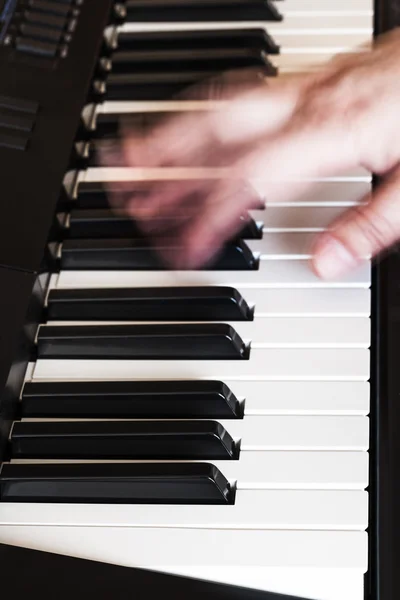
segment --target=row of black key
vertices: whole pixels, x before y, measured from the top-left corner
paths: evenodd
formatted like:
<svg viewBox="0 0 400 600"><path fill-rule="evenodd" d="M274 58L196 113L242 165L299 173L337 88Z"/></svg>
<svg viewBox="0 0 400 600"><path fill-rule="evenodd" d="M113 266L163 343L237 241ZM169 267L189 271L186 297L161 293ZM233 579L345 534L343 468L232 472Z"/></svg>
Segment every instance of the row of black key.
<svg viewBox="0 0 400 600"><path fill-rule="evenodd" d="M9 444L9 458L110 460L237 460L240 448L220 424L212 420L195 421L191 419L243 418L243 406L224 383L211 381L127 382L68 382L26 383L21 400L21 418L48 418L93 419L88 422L15 422ZM265 56L280 51L263 29L230 31L118 34L117 52L111 52L100 63L95 88L102 98L121 100L167 99L221 70L252 67L246 76L249 81L258 81L259 74L274 75L275 71ZM3 464L0 480L0 500L20 502L157 503L234 504L235 490L215 466L201 463L112 463L98 464ZM49 319L152 320L162 313L166 320L181 317L184 302L187 320L251 320L252 311L234 289L188 289L181 290L150 290L126 290L52 291L48 300ZM127 255L139 257L142 268L153 268L145 256L149 249L137 245L140 234L128 220L108 213L86 214L77 210L70 215L70 226L62 254L62 268L115 268ZM143 338L148 343L149 326L41 327L38 338L38 355L45 358L106 356L123 357L143 357ZM196 21L241 20L280 20L279 14L271 2L255 0L184 0L136 0L125 4L128 20ZM174 349L175 357L209 357L210 346L218 358L246 358L247 348L231 327L222 325L203 326L197 331L195 326L182 326L173 346L168 346L169 325L152 328L151 354ZM76 207L105 210L108 206L107 193L100 185L84 185L80 186ZM118 115L98 115L93 138L117 140L120 124ZM254 268L254 257L250 257L243 242L229 245L227 257L222 258L221 268L238 268L237 257L249 256L244 268ZM84 166L97 166L97 141L85 149ZM252 222L245 224L241 238L261 238L260 226ZM151 119L142 115L131 117L130 127L149 127ZM154 419L155 414L158 419L190 419L183 421L92 421L96 419ZM122 206L133 192L125 190L114 194L114 203L119 193ZM136 238L136 246L125 242Z"/></svg>

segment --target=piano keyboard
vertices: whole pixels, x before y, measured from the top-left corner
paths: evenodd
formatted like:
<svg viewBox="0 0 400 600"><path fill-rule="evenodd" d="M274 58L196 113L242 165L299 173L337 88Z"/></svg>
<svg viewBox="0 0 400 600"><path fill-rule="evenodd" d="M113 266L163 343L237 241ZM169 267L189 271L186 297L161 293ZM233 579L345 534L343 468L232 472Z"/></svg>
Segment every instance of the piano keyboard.
<svg viewBox="0 0 400 600"><path fill-rule="evenodd" d="M83 108L84 148L79 169L66 176L66 188L71 194L67 215L62 216L63 239L58 249L61 272L53 274L47 299L47 319L37 333L37 360L30 365L21 397L21 420L14 423L10 436L11 457L1 470L0 541L129 566L136 566L319 600L363 600L368 558L369 411L371 276L368 256L358 270L334 282L322 282L309 270L310 243L343 209L360 203L372 184L370 174L359 171L321 180L298 201L251 211L252 225L239 241L231 244L215 267L199 271L167 271L161 267L154 254L130 233L130 221L112 214L105 203L104 184L125 182L131 190L149 180L181 179L185 172L133 170L125 167L103 168L96 163L94 144L116 135L115 123L122 117L148 119L158 113L211 109L202 100L178 101L172 97L186 85L218 71L217 54L224 49L224 66L253 64L266 76L316 68L335 54L367 51L373 35L373 0L287 0L266 3L247 19L245 1L229 8L208 3L200 10L197 1L178 6L174 1L152 3L127 1L125 22L104 32L110 51L96 73L94 85L99 101ZM183 69L185 50L193 53Z"/></svg>

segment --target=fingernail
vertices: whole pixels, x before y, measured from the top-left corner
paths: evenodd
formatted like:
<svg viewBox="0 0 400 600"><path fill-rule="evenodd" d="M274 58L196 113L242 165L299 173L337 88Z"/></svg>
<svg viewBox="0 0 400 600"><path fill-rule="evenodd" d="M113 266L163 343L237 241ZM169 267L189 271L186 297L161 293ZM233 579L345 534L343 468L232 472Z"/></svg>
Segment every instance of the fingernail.
<svg viewBox="0 0 400 600"><path fill-rule="evenodd" d="M331 236L327 236L316 244L314 251L313 265L316 272L321 278L330 280L336 278L357 266L357 261L351 253L337 240Z"/></svg>

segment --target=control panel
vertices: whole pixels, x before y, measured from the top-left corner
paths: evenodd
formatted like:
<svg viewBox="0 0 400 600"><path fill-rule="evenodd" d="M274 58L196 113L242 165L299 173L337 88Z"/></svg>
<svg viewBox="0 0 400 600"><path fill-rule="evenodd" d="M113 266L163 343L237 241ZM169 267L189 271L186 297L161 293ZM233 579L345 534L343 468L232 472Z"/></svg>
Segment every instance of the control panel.
<svg viewBox="0 0 400 600"><path fill-rule="evenodd" d="M44 57L49 59L64 58L68 55L69 46L72 41L78 22L81 10L85 0L0 0L0 43L13 48L19 53L24 53L30 55Z"/></svg>

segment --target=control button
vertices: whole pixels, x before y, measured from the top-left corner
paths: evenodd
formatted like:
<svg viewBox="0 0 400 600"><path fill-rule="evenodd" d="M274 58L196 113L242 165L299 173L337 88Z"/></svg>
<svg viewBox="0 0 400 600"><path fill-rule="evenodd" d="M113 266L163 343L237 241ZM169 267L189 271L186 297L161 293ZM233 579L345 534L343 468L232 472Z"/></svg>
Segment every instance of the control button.
<svg viewBox="0 0 400 600"><path fill-rule="evenodd" d="M47 0L29 0L28 6L38 11L44 12L48 14L53 14L61 16L67 17L70 11L70 7L68 4L56 2L52 2Z"/></svg>
<svg viewBox="0 0 400 600"><path fill-rule="evenodd" d="M26 21L37 24L41 26L44 26L56 28L63 30L65 25L65 18L57 16L49 15L39 11L28 10L24 14Z"/></svg>
<svg viewBox="0 0 400 600"><path fill-rule="evenodd" d="M39 41L32 38L19 37L16 41L16 50L36 55L51 58L55 58L57 51L57 44L48 43Z"/></svg>
<svg viewBox="0 0 400 600"><path fill-rule="evenodd" d="M32 131L34 124L35 117L18 114L11 114L8 112L4 112L6 113L0 111L0 126L12 129L28 132Z"/></svg>
<svg viewBox="0 0 400 600"><path fill-rule="evenodd" d="M19 28L22 35L44 41L47 41L56 43L60 43L63 33L58 29L53 29L46 27L42 27L28 23L22 23Z"/></svg>
<svg viewBox="0 0 400 600"><path fill-rule="evenodd" d="M62 58L66 58L68 54L69 48L67 44L65 44L60 47L60 57Z"/></svg>
<svg viewBox="0 0 400 600"><path fill-rule="evenodd" d="M38 103L30 101L12 97L0 95L0 107L30 114L37 114L39 107Z"/></svg>
<svg viewBox="0 0 400 600"><path fill-rule="evenodd" d="M26 150L29 139L29 135L19 134L14 134L4 133L0 131L0 147L24 151Z"/></svg>
<svg viewBox="0 0 400 600"><path fill-rule="evenodd" d="M73 18L75 19L71 19L68 24L67 31L72 34L73 33L75 32L77 24L77 19Z"/></svg>

